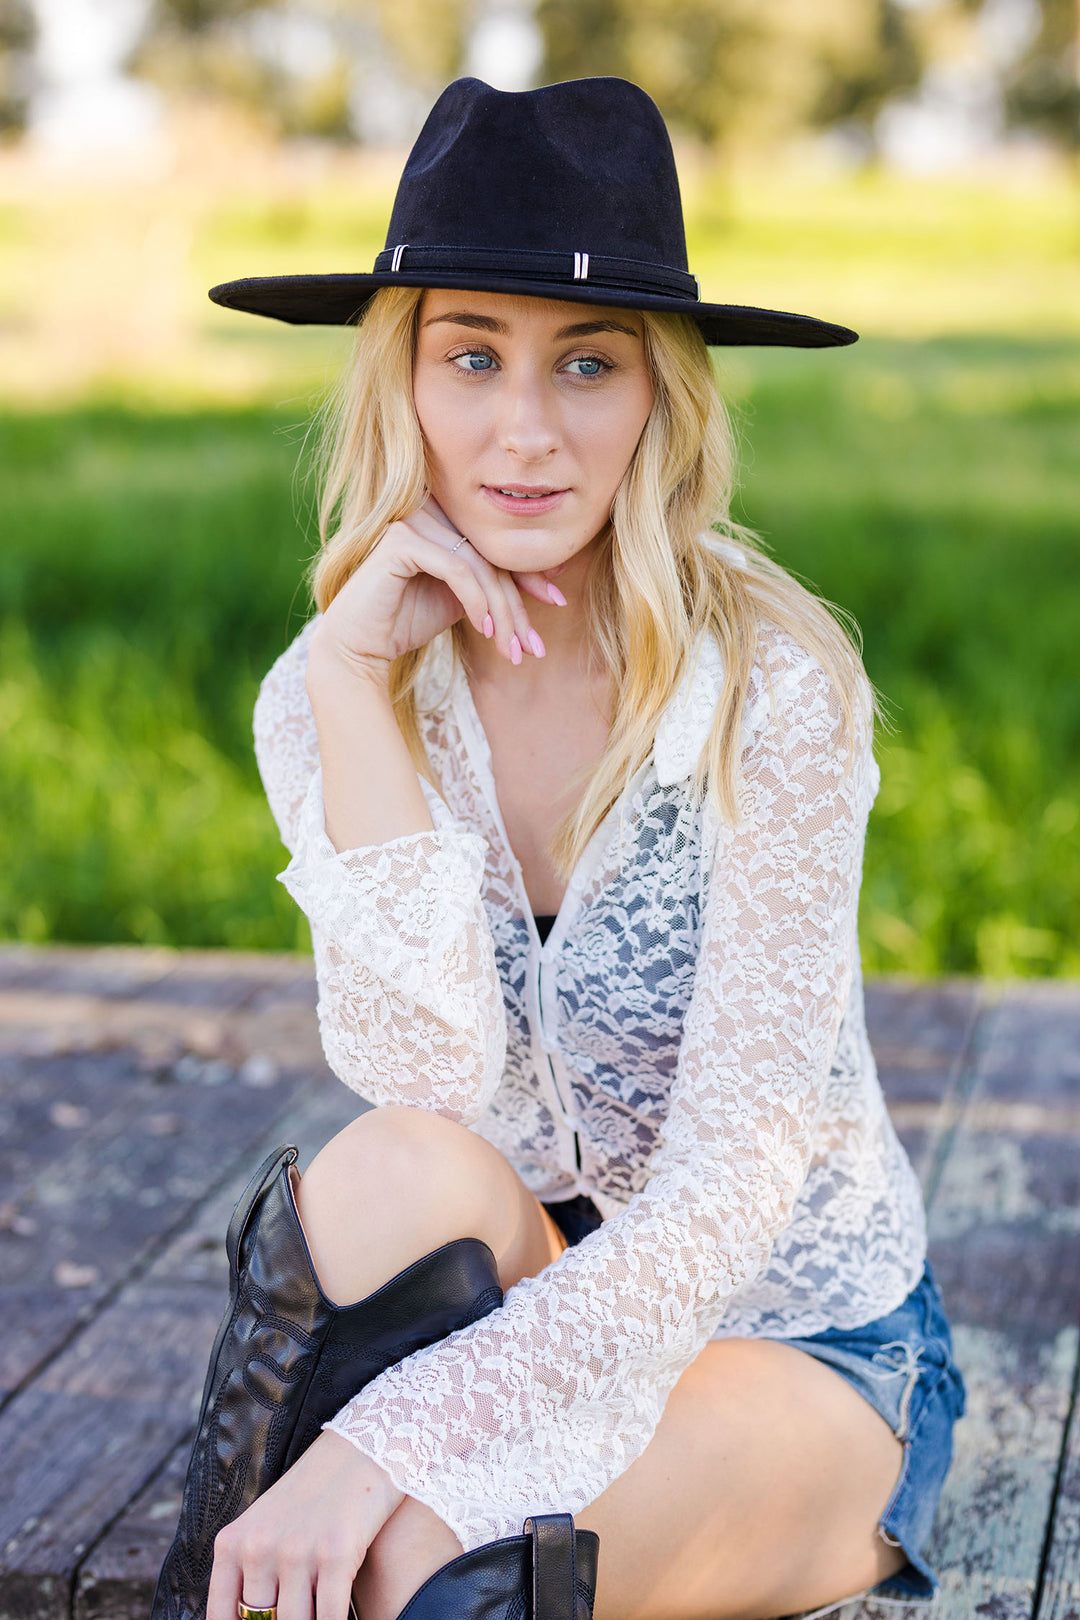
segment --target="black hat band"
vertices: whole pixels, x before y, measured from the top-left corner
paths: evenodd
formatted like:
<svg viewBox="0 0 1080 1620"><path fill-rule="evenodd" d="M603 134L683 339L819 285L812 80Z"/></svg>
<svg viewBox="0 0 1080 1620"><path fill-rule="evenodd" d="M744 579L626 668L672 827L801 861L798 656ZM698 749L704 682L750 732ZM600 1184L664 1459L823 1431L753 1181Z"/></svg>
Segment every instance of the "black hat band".
<svg viewBox="0 0 1080 1620"><path fill-rule="evenodd" d="M493 271L501 275L562 285L589 283L608 291L642 292L696 301L699 295L697 279L693 275L669 266L581 252L568 253L527 250L494 250L471 247L413 245L404 243L380 251L374 263L375 274L483 275Z"/></svg>

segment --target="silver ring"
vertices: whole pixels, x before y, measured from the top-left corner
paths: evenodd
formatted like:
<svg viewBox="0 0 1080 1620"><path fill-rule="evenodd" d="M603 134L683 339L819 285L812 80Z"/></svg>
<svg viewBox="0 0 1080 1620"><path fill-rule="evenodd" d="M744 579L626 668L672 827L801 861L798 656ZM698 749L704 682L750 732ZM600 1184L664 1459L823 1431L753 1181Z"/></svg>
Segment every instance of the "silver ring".
<svg viewBox="0 0 1080 1620"><path fill-rule="evenodd" d="M466 544L467 537L462 536L462 538L450 549L449 554L452 555L458 551L462 545Z"/></svg>

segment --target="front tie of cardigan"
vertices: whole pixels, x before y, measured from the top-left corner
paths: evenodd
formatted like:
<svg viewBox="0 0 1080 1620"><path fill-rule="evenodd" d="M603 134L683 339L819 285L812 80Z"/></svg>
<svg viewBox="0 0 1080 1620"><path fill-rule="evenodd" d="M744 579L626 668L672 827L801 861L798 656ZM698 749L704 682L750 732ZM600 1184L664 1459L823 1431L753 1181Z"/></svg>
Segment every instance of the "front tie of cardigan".
<svg viewBox="0 0 1080 1620"><path fill-rule="evenodd" d="M312 922L323 1044L334 1072L373 1103L406 1102L463 1121L497 1145L539 1197L589 1193L607 1219L578 1246L509 1291L501 1310L387 1370L344 1408L330 1425L386 1469L400 1488L433 1508L467 1548L517 1531L527 1514L582 1510L643 1451L677 1379L711 1336L800 1336L868 1321L897 1306L920 1276L926 1243L919 1186L887 1118L865 1030L855 928L865 826L878 783L868 719L846 772L836 697L819 664L783 632L765 627L744 723L739 825L730 827L690 797L690 779L719 691L718 650L706 644L663 720L654 752L591 841L543 947L499 815L486 740L447 636L431 645L418 682L426 741L443 796L425 786L435 830L338 854L324 833L316 733L304 686L308 629L266 676L256 708L256 751L269 798L292 858L281 878Z"/></svg>

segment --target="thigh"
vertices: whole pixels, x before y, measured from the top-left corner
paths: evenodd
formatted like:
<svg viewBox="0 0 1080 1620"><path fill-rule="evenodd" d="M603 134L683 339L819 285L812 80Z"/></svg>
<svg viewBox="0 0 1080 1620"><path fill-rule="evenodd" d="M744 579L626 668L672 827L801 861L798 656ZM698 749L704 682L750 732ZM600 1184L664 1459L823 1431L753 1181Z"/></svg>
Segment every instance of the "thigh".
<svg viewBox="0 0 1080 1620"><path fill-rule="evenodd" d="M839 1374L800 1350L769 1340L711 1341L676 1385L654 1438L642 1456L576 1519L602 1538L596 1620L769 1620L857 1595L903 1566L905 1556L882 1539L876 1526L899 1477L903 1449L883 1419Z"/></svg>
<svg viewBox="0 0 1080 1620"><path fill-rule="evenodd" d="M594 1620L769 1620L826 1604L863 1592L904 1565L904 1555L881 1539L876 1526L898 1479L903 1450L882 1418L837 1373L800 1350L765 1339L710 1342L674 1388L653 1440L639 1459L575 1520L600 1535L599 1581ZM355 1586L361 1620L394 1620L424 1580L461 1551L455 1537L433 1511L408 1497L374 1543Z"/></svg>

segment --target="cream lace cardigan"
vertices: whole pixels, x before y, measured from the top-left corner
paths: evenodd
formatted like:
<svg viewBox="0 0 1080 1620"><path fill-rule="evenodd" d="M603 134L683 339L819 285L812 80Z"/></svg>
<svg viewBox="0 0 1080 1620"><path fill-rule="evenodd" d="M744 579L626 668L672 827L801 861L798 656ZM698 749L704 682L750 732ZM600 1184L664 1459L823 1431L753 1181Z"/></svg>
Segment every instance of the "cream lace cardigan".
<svg viewBox="0 0 1080 1620"><path fill-rule="evenodd" d="M855 927L865 826L879 779L866 720L849 775L844 773L836 698L820 666L785 634L766 626L743 730L741 823L733 828L690 799L689 780L707 735L720 684L720 650L707 639L658 729L653 752L590 842L543 947L500 816L485 737L447 633L429 646L418 686L426 739L445 797L425 787L435 830L338 853L325 835L316 734L304 684L309 625L267 674L255 710L256 752L269 800L292 859L280 878L311 921L325 1056L343 1081L374 1104L407 1103L464 1123L494 1143L545 1201L588 1193L606 1218L598 1231L508 1292L502 1309L379 1375L328 1425L384 1467L400 1488L433 1508L467 1548L518 1531L529 1513L582 1510L644 1451L677 1378L712 1336L794 1337L866 1322L896 1307L919 1279L926 1248L919 1186L887 1117L865 1029Z"/></svg>

